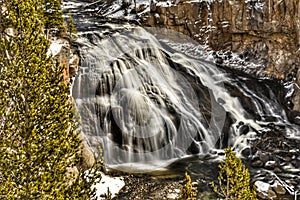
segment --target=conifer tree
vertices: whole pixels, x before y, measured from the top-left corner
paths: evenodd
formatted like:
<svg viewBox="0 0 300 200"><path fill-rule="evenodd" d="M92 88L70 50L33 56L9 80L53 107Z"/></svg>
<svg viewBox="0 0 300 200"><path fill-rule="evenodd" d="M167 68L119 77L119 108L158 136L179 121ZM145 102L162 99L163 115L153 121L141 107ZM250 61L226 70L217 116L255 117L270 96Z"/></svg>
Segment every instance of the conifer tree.
<svg viewBox="0 0 300 200"><path fill-rule="evenodd" d="M78 124L76 124L76 113L73 108L72 102L68 94L69 90L63 79L62 67L58 65L53 66L51 59L46 54L49 47L49 43L43 34L44 21L40 17L43 12L43 6L39 0L0 0L0 109L0 199L88 199L95 194L91 187L98 177L96 174L97 166L84 173L80 168L78 175L71 173L71 169L78 165L81 160L79 151L81 142L78 136Z"/></svg>
<svg viewBox="0 0 300 200"><path fill-rule="evenodd" d="M44 8L43 17L44 15L44 25L46 30L53 28L57 28L59 32L64 32L65 30L64 26L63 25L64 19L63 21L61 6L61 0L42 0Z"/></svg>
<svg viewBox="0 0 300 200"><path fill-rule="evenodd" d="M257 200L256 194L255 190L252 190L250 186L250 174L248 170L243 163L241 159L237 158L235 152L233 152L231 147L225 148L226 158L224 162L220 163L219 168L219 174L218 179L219 183L217 187L213 181L212 183L213 189L217 194L221 196L227 200Z"/></svg>

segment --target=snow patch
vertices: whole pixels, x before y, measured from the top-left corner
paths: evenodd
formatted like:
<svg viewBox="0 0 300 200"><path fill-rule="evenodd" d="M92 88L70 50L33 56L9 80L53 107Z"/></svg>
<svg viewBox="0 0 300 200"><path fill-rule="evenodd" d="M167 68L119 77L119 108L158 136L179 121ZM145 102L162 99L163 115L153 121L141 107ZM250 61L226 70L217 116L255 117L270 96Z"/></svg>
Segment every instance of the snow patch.
<svg viewBox="0 0 300 200"><path fill-rule="evenodd" d="M52 57L53 57L59 54L61 50L62 47L67 44L67 41L66 41L60 39L52 41L48 50L47 55L48 56L52 55Z"/></svg>
<svg viewBox="0 0 300 200"><path fill-rule="evenodd" d="M193 0L189 2L200 2L201 3L202 2L206 2L210 4L218 0ZM222 0L219 0L219 2L222 2Z"/></svg>
<svg viewBox="0 0 300 200"><path fill-rule="evenodd" d="M269 190L271 186L270 184L260 181L256 181L255 184L256 187L258 192L262 193L263 194L267 195Z"/></svg>
<svg viewBox="0 0 300 200"><path fill-rule="evenodd" d="M169 1L160 2L156 3L156 6L159 7L170 7L172 5L172 1L168 0Z"/></svg>
<svg viewBox="0 0 300 200"><path fill-rule="evenodd" d="M116 196L121 189L125 186L125 182L124 182L122 177L111 177L101 172L101 177L102 177L100 182L93 186L94 187L96 188L96 193L97 197L101 199L106 199L101 196L103 196L108 193L108 189L112 195L112 198Z"/></svg>
<svg viewBox="0 0 300 200"><path fill-rule="evenodd" d="M74 9L82 7L84 4L85 3L81 3L69 1L67 2L63 1L62 4L62 8L65 10L70 9Z"/></svg>

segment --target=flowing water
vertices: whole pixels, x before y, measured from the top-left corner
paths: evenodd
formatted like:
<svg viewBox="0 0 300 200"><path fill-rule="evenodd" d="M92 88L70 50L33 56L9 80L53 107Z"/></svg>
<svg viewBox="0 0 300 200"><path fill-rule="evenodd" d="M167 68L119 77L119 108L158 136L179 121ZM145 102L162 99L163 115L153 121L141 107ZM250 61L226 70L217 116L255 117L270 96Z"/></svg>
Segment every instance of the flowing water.
<svg viewBox="0 0 300 200"><path fill-rule="evenodd" d="M191 54L187 54L182 49L187 45L196 46L195 42L185 36L167 30L145 29L139 26L124 22L115 23L82 15L76 19L78 30L78 38L73 45L77 47L81 58L80 69L73 82L72 92L82 123L82 128L85 138L95 155L99 156L99 146L103 149L105 164L111 168L133 172L161 169L180 159L184 163L192 162L189 156L197 154L198 161L218 159L222 149L230 145L239 153L248 148L252 141L257 140L262 133L278 126L289 137L300 137L300 128L289 122L286 113L287 108L286 103L292 91L291 83L284 87L276 81L255 78L242 72L217 67L202 50L195 51ZM162 36L163 31L166 36Z"/></svg>

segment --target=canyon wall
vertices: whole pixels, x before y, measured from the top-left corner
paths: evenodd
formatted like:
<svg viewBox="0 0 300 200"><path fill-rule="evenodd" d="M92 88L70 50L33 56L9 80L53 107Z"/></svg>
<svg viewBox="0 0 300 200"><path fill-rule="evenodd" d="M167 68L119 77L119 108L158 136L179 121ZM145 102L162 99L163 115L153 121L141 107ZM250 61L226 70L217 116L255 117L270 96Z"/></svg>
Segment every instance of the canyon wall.
<svg viewBox="0 0 300 200"><path fill-rule="evenodd" d="M144 25L167 28L181 32L192 37L201 44L207 45L212 49L217 51L221 50L230 51L237 53L244 59L259 62L265 69L264 71L266 75L284 79L294 79L295 83L295 95L294 99L295 109L300 111L300 79L299 75L300 53L300 0L294 0L214 0L216 1L180 2L159 2L152 5L149 13L144 16L143 21Z"/></svg>

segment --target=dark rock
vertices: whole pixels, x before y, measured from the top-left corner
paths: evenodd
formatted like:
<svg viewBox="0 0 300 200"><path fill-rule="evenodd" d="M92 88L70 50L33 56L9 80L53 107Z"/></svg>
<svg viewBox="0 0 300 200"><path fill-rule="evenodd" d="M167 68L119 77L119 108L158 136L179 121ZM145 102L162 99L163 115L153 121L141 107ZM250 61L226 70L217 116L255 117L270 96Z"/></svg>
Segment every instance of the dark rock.
<svg viewBox="0 0 300 200"><path fill-rule="evenodd" d="M241 126L239 131L241 135L245 135L250 131L250 127L248 125L245 125Z"/></svg>
<svg viewBox="0 0 300 200"><path fill-rule="evenodd" d="M265 168L268 169L273 169L277 166L276 161L267 161L265 164Z"/></svg>
<svg viewBox="0 0 300 200"><path fill-rule="evenodd" d="M270 156L266 153L264 152L260 152L259 155L260 160L264 163L265 163L270 160Z"/></svg>
<svg viewBox="0 0 300 200"><path fill-rule="evenodd" d="M242 153L242 155L246 157L246 158L250 156L251 154L251 150L248 146L247 148L243 149L241 153Z"/></svg>
<svg viewBox="0 0 300 200"><path fill-rule="evenodd" d="M300 125L300 112L298 111L293 111L295 110L291 111L290 111L288 115L290 121L298 125Z"/></svg>
<svg viewBox="0 0 300 200"><path fill-rule="evenodd" d="M257 161L251 163L252 166L255 167L262 167L264 165L262 161L261 160L257 160Z"/></svg>
<svg viewBox="0 0 300 200"><path fill-rule="evenodd" d="M275 173L279 173L283 171L279 168L277 166L274 170Z"/></svg>
<svg viewBox="0 0 300 200"><path fill-rule="evenodd" d="M300 168L300 160L294 160L290 162L297 168Z"/></svg>

